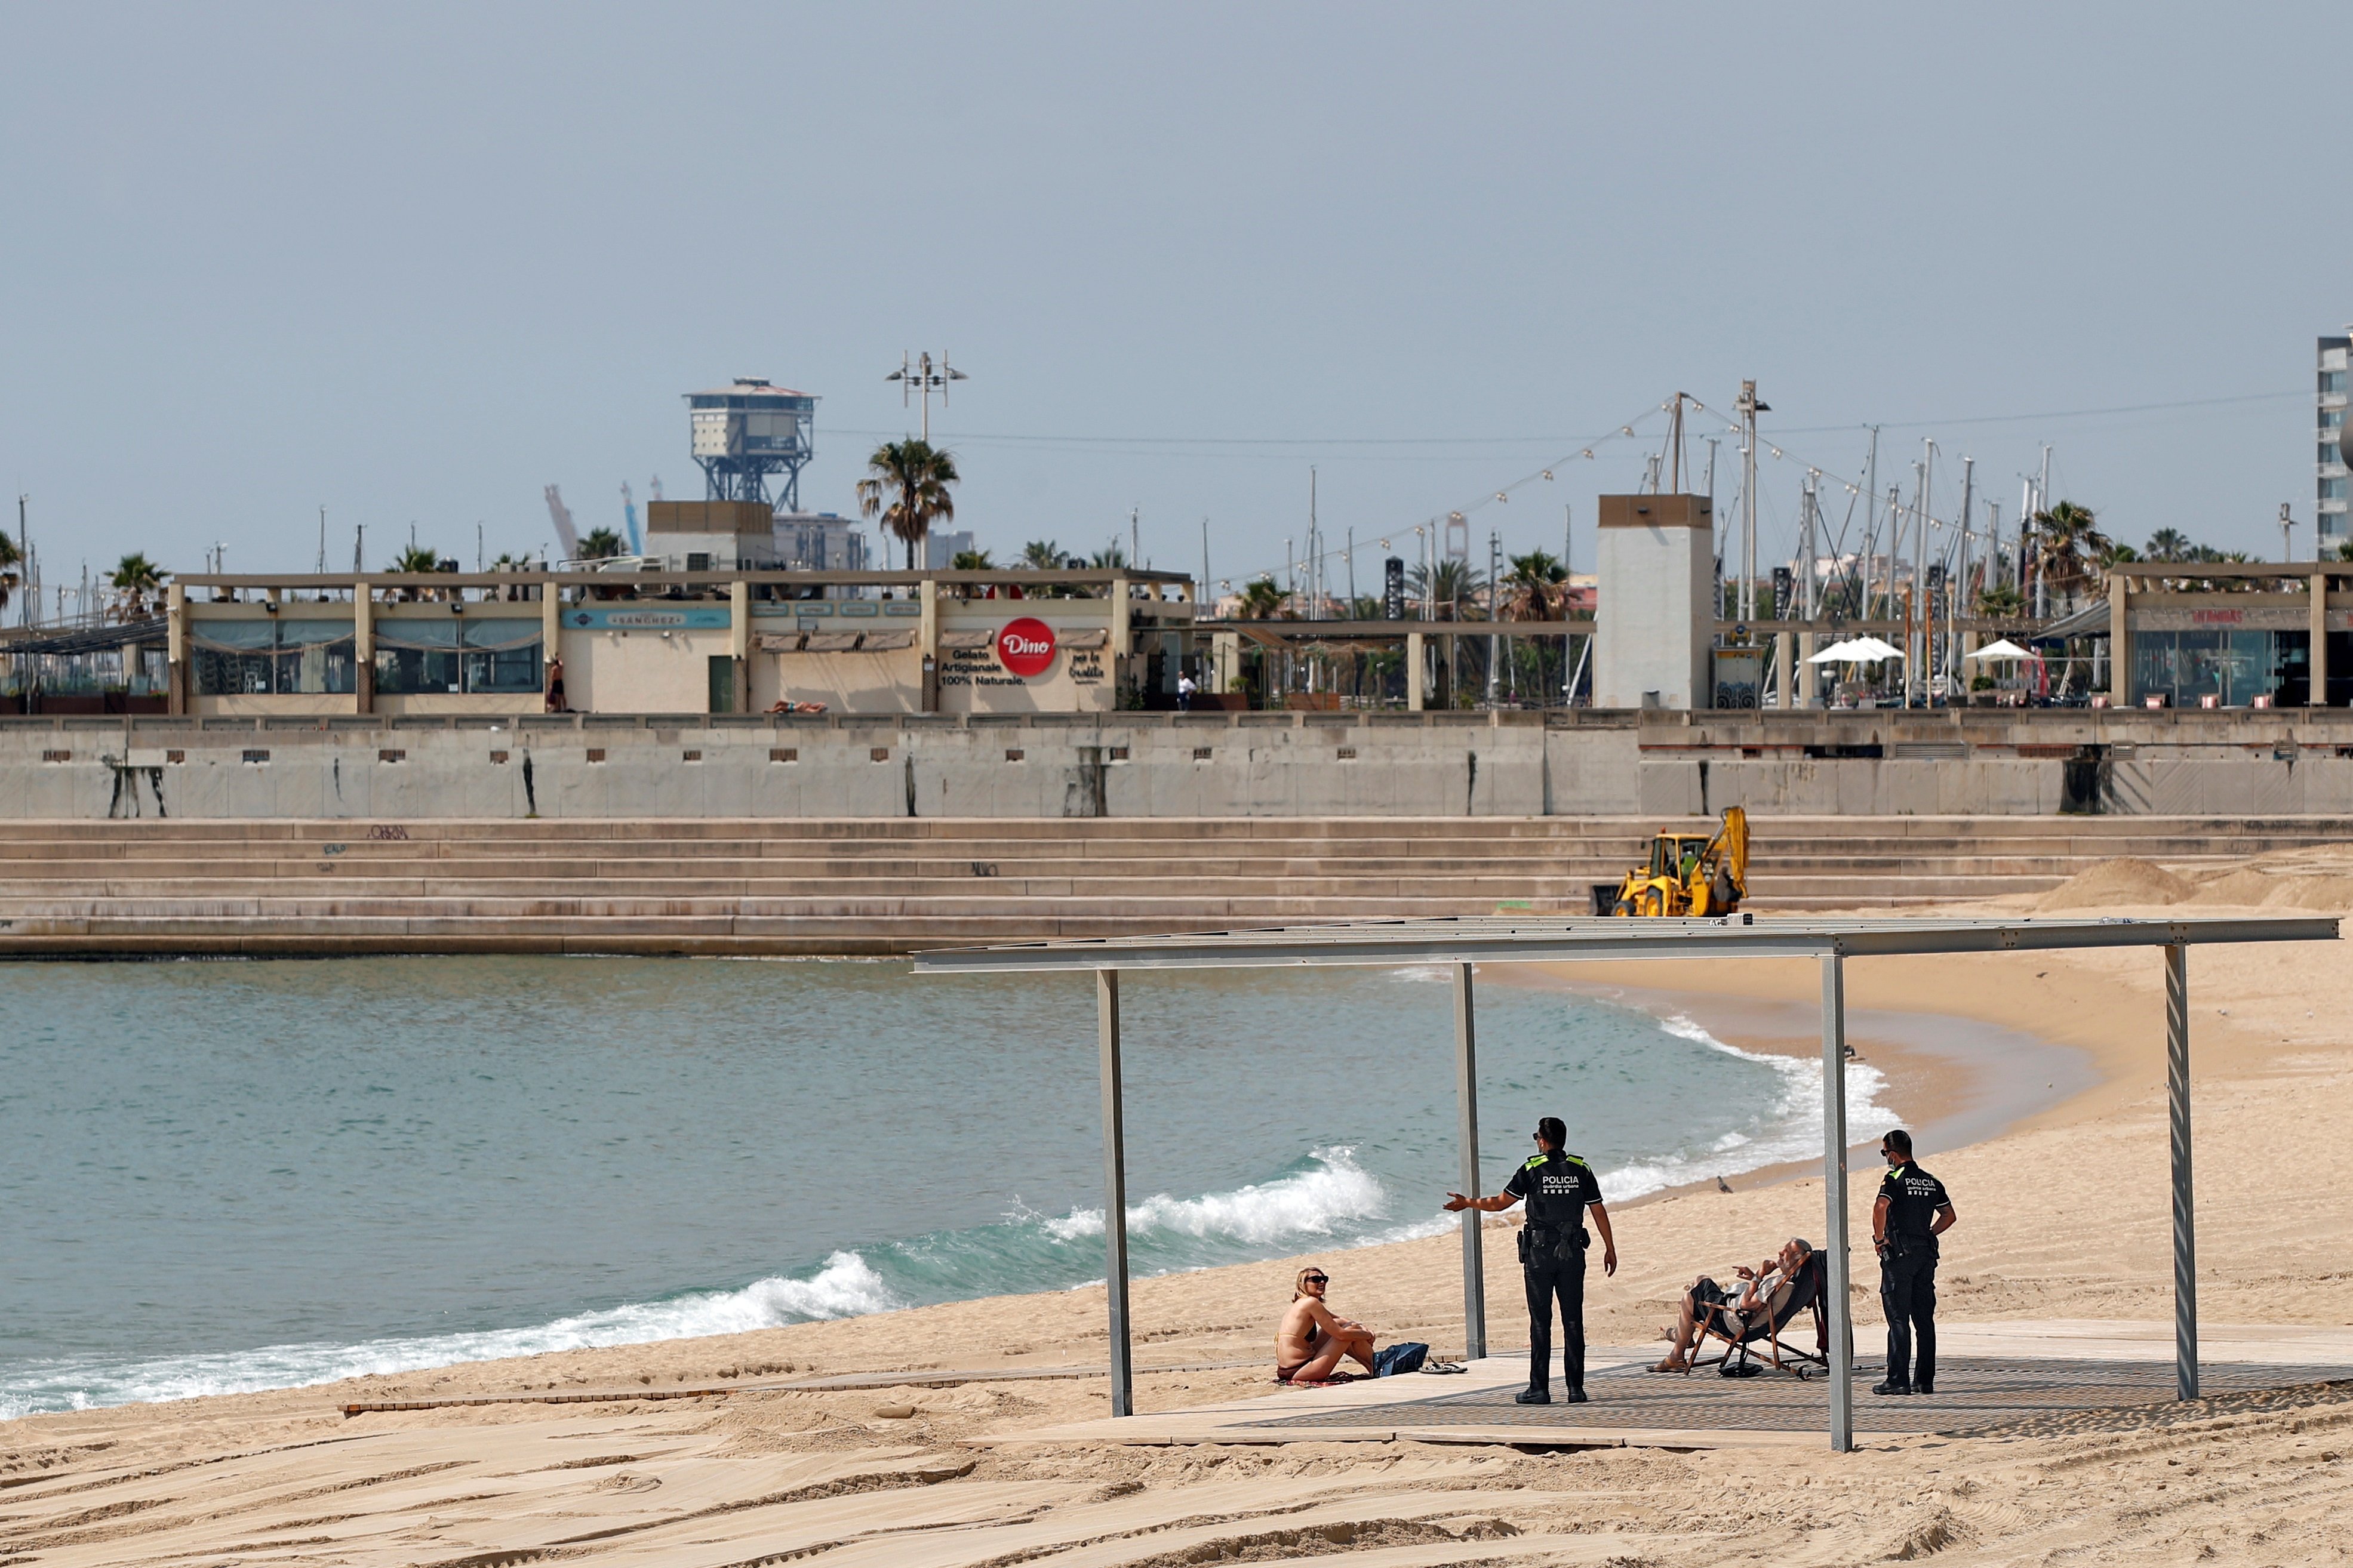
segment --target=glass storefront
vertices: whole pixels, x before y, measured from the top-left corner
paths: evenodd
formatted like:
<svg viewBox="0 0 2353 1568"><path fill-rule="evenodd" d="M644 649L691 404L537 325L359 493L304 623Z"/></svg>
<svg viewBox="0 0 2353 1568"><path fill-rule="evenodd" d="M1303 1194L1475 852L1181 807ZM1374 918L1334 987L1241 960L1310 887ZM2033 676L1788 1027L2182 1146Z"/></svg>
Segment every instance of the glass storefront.
<svg viewBox="0 0 2353 1568"><path fill-rule="evenodd" d="M2149 695L2163 696L2173 708L2198 708L2206 696L2217 697L2221 707L2246 707L2257 695L2266 695L2280 706L2302 706L2309 693L2309 632L2280 630L2206 629L2136 632L2132 641L2132 691L2136 705Z"/></svg>
<svg viewBox="0 0 2353 1568"><path fill-rule="evenodd" d="M355 690L354 623L351 620L275 616L261 620L195 620L189 633L196 693L206 696L350 693Z"/></svg>
<svg viewBox="0 0 2353 1568"><path fill-rule="evenodd" d="M537 618L451 617L448 620L416 618L381 619L374 624L375 689L385 696L438 693L535 693L542 688L543 623Z"/></svg>

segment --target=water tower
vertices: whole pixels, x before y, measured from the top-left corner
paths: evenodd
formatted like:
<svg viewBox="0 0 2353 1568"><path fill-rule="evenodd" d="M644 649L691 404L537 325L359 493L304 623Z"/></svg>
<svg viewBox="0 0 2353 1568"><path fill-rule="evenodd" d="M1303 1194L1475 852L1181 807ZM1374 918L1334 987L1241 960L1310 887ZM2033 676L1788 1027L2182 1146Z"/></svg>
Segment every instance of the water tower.
<svg viewBox="0 0 2353 1568"><path fill-rule="evenodd" d="M801 470L812 458L815 396L770 384L765 379L737 377L730 387L686 395L691 412L691 454L707 476L709 500L716 501L756 501L789 512L798 512L797 482ZM767 483L771 475L783 475L778 494L772 499Z"/></svg>

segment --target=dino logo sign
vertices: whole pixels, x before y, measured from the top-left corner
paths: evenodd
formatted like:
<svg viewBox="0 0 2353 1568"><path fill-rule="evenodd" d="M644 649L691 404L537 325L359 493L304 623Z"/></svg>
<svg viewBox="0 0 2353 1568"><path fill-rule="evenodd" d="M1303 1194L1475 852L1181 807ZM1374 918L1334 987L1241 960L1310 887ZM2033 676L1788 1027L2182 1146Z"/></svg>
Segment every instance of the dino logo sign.
<svg viewBox="0 0 2353 1568"><path fill-rule="evenodd" d="M1010 674L1026 678L1043 674L1051 665L1057 646L1052 627L1033 617L1020 617L1006 625L997 635L995 647L998 661Z"/></svg>

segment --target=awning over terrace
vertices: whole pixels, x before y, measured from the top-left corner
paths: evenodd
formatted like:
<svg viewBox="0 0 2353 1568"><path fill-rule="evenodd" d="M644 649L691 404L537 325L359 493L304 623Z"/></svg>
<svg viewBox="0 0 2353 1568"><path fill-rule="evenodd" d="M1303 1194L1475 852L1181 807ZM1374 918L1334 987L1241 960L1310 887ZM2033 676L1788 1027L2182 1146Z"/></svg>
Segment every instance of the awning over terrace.
<svg viewBox="0 0 2353 1568"><path fill-rule="evenodd" d="M2177 1395L2194 1400L2199 1384L2189 1097L2187 948L2194 944L2336 940L2338 920L2320 916L2189 920L1799 920L1734 915L1719 920L1559 919L1505 917L1350 921L1324 925L1029 943L919 953L913 966L919 975L1092 970L1097 979L1099 1068L1103 1110L1113 1414L1133 1415L1119 983L1122 970L1448 964L1451 970L1461 1173L1464 1192L1484 1193L1479 1150L1473 975L1476 963L1645 959L1776 958L1813 959L1820 965L1827 1250L1831 1364L1829 1436L1836 1451L1852 1447L1852 1325L1850 1320L1843 962L1850 957L2148 946L2164 950L2176 1317ZM1486 1354L1481 1214L1465 1210L1461 1228L1466 1352Z"/></svg>

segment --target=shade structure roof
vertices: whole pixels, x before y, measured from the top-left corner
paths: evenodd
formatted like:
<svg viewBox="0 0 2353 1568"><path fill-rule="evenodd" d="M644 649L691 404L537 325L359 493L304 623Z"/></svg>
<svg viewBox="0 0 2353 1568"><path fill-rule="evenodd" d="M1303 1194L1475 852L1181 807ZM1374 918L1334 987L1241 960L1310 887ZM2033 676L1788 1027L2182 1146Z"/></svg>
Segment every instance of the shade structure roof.
<svg viewBox="0 0 2353 1568"><path fill-rule="evenodd" d="M2193 919L1803 919L1736 914L1719 919L1511 916L1375 920L1160 935L1055 941L923 952L913 960L917 973L1318 966L1726 957L1839 957L2336 939L2338 918L2320 915Z"/></svg>

